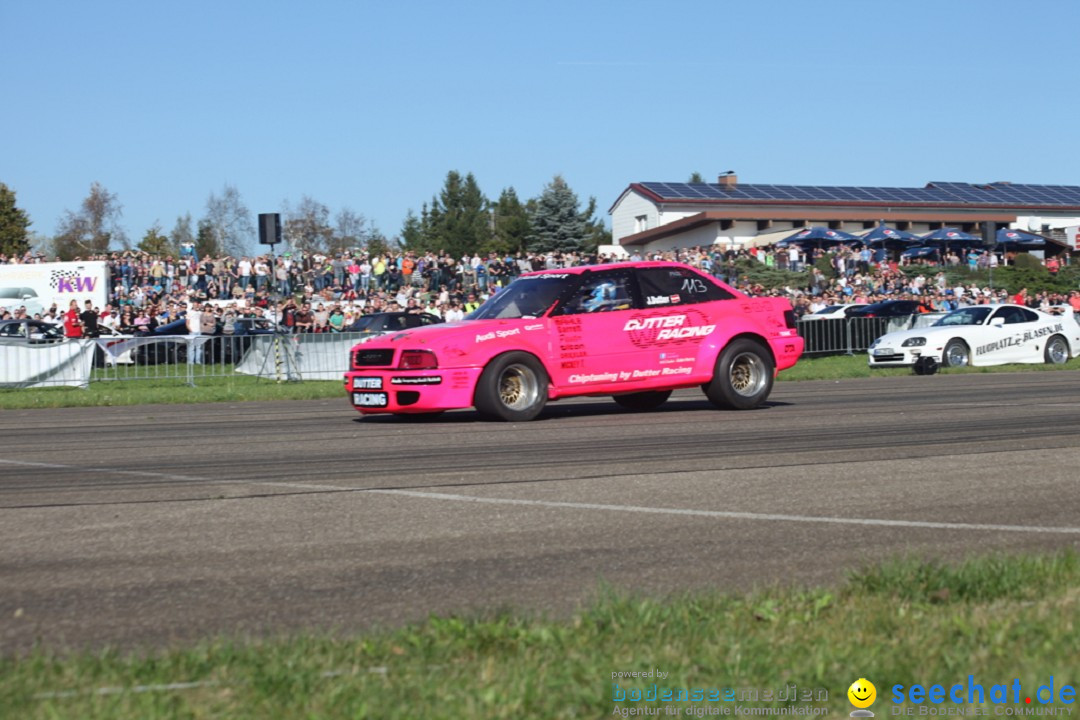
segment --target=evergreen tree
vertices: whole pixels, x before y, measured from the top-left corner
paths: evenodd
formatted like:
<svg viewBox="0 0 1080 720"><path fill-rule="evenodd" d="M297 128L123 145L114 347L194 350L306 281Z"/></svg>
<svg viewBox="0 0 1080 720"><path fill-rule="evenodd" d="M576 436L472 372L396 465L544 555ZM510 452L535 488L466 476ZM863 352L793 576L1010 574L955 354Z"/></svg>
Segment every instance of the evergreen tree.
<svg viewBox="0 0 1080 720"><path fill-rule="evenodd" d="M492 236L488 208L489 204L471 172L463 178L455 171L451 171L438 198L434 200L430 214L432 232L438 249L458 258L465 254L478 252L487 245Z"/></svg>
<svg viewBox="0 0 1080 720"><path fill-rule="evenodd" d="M687 182L694 184L699 184L706 183L701 173L696 171L691 173L690 177Z"/></svg>
<svg viewBox="0 0 1080 720"><path fill-rule="evenodd" d="M213 257L219 257L222 253L222 247L218 239L219 235L213 223L208 219L203 219L199 221L197 234L195 240L195 248L198 258Z"/></svg>
<svg viewBox="0 0 1080 720"><path fill-rule="evenodd" d="M171 243L169 237L163 233L159 223L155 222L155 224L147 231L142 240L137 246L139 250L156 256L175 255L177 250Z"/></svg>
<svg viewBox="0 0 1080 720"><path fill-rule="evenodd" d="M539 252L586 251L586 240L589 235L588 219L579 209L579 202L576 195L560 175L556 175L552 181L546 186L535 204L531 218L532 230L530 249Z"/></svg>
<svg viewBox="0 0 1080 720"><path fill-rule="evenodd" d="M410 209L407 213L400 235L401 243L404 249L416 252L424 252L430 249L425 242L425 229L420 219L416 216L414 212Z"/></svg>
<svg viewBox="0 0 1080 720"><path fill-rule="evenodd" d="M25 211L17 207L15 192L9 189L7 185L0 181L0 254L15 255L21 255L30 249L30 241L27 229L31 223L30 219Z"/></svg>
<svg viewBox="0 0 1080 720"><path fill-rule="evenodd" d="M494 237L488 248L500 253L511 253L526 252L531 229L529 215L526 206L521 203L513 187L503 190L493 209L494 217Z"/></svg>

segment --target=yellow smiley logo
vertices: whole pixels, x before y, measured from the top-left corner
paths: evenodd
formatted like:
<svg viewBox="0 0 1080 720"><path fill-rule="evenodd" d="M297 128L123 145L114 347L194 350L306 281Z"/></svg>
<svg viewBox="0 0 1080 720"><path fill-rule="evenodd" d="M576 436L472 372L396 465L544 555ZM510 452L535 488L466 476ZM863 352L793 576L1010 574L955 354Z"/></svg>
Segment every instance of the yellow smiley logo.
<svg viewBox="0 0 1080 720"><path fill-rule="evenodd" d="M873 704L876 699L876 689L874 685L864 678L860 678L851 685L848 690L848 697L851 704L857 708L866 708Z"/></svg>

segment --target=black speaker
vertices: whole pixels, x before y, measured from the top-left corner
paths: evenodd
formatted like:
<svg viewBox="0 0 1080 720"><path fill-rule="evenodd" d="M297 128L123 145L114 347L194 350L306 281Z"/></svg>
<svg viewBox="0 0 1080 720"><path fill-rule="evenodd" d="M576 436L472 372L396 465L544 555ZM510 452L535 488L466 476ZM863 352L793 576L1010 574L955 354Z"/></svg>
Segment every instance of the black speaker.
<svg viewBox="0 0 1080 720"><path fill-rule="evenodd" d="M274 245L281 242L282 232L280 214L274 213L265 213L258 216L259 238L259 243L266 245Z"/></svg>
<svg viewBox="0 0 1080 720"><path fill-rule="evenodd" d="M997 242L996 238L997 228L997 223L990 221L984 221L982 224L982 239L984 246L991 248L995 246Z"/></svg>

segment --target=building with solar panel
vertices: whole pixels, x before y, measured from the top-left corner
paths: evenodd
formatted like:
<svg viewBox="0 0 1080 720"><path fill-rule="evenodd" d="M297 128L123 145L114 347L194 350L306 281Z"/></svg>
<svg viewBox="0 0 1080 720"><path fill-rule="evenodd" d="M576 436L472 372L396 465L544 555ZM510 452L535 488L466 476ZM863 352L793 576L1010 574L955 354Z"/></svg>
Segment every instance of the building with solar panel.
<svg viewBox="0 0 1080 720"><path fill-rule="evenodd" d="M921 188L739 184L735 173L726 173L715 183L675 183L653 182L634 183L625 189L611 208L613 239L615 252L651 252L698 246L752 247L775 243L807 227L818 226L860 234L883 223L896 229L921 234L949 226L973 234L1004 227L1036 233L1060 245L1059 249L1075 251L1080 227L1080 186L1038 185L997 182L986 184L932 182Z"/></svg>

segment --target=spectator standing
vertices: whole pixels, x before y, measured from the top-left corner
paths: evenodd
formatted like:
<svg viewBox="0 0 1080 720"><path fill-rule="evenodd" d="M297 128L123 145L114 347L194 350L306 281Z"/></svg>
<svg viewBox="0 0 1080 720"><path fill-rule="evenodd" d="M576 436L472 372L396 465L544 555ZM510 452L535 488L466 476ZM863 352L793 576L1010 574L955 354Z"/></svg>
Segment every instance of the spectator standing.
<svg viewBox="0 0 1080 720"><path fill-rule="evenodd" d="M83 337L92 338L96 338L100 336L99 325L99 314L94 308L91 300L85 300L85 310L79 315L79 319L82 326L82 333Z"/></svg>
<svg viewBox="0 0 1080 720"><path fill-rule="evenodd" d="M82 329L79 311L77 305L77 301L73 299L69 304L69 308L64 314L64 326L65 336L69 338L82 338Z"/></svg>

